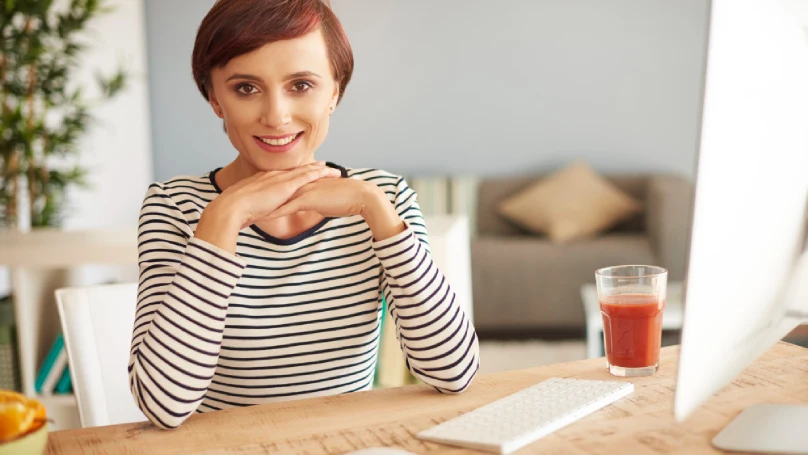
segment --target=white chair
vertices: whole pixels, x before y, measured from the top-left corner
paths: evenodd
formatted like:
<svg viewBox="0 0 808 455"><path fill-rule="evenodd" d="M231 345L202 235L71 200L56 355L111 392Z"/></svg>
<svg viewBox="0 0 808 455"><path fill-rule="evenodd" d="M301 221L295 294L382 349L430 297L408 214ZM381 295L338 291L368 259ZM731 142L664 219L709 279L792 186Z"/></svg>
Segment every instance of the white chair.
<svg viewBox="0 0 808 455"><path fill-rule="evenodd" d="M431 255L434 262L447 279L455 292L457 301L472 323L474 322L473 308L470 249L470 233L469 218L464 215L433 215L424 217L428 233Z"/></svg>
<svg viewBox="0 0 808 455"><path fill-rule="evenodd" d="M82 428L142 421L148 420L135 404L129 388L127 367L137 299L137 283L65 288L56 291L56 300L61 321L66 350Z"/></svg>

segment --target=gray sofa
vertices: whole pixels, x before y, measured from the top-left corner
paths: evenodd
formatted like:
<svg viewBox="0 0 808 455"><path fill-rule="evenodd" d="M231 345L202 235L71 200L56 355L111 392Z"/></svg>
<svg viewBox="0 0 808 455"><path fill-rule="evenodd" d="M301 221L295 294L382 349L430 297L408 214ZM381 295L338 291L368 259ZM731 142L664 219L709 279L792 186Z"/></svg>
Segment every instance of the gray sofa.
<svg viewBox="0 0 808 455"><path fill-rule="evenodd" d="M558 246L545 238L525 231L501 217L495 209L501 200L537 180L540 176L483 179L478 186L476 222L477 235L471 244L473 300L476 329L481 335L515 337L583 333L585 322L580 295L581 284L594 281L594 271L600 267L624 264L651 264L669 268L669 280L683 280L692 201L692 186L688 180L671 175L644 175L640 176L605 176L614 184L644 203L644 212L595 238Z"/></svg>

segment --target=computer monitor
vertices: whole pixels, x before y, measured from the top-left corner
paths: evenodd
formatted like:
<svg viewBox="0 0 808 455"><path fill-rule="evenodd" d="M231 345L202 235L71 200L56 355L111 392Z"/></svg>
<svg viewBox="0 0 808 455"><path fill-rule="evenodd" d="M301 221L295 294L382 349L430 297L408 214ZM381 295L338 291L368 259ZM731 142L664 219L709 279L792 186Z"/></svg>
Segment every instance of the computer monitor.
<svg viewBox="0 0 808 455"><path fill-rule="evenodd" d="M685 308L674 410L676 419L682 421L734 378L742 370L803 321L796 315L808 313L808 255L805 251L808 201L808 41L796 17L778 0L713 0L711 4L695 197L685 290ZM808 399L802 422L808 422ZM761 450L743 446L735 450Z"/></svg>

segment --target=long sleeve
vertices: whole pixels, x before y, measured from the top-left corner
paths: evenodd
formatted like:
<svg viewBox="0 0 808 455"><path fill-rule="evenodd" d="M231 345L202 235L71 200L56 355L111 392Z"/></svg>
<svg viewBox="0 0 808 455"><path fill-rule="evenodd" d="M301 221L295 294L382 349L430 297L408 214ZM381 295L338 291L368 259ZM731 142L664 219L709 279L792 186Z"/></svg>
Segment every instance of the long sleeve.
<svg viewBox="0 0 808 455"><path fill-rule="evenodd" d="M397 330L397 335L409 369L419 379L445 393L460 393L469 386L479 367L479 347L475 329L457 301L455 294L445 277L431 259L426 228L414 191L410 189L403 179L399 178L396 184L396 194L393 202L400 216L408 226L403 233L373 244L373 248L383 267L382 288Z"/></svg>
<svg viewBox="0 0 808 455"><path fill-rule="evenodd" d="M161 185L155 184L149 188L140 213L139 223L139 288L128 370L131 391L138 406L153 423L164 429L177 427L200 405L213 378L221 347L229 298L247 264L243 259L193 237L193 232L183 213Z"/></svg>

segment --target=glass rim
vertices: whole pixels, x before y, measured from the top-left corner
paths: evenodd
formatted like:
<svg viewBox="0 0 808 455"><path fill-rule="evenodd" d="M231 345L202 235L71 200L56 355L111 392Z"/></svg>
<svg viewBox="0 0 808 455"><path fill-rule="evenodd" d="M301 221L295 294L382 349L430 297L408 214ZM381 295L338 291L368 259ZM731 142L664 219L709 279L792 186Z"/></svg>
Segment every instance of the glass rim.
<svg viewBox="0 0 808 455"><path fill-rule="evenodd" d="M604 267L596 270L594 274L607 278L644 278L655 277L668 274L668 270L664 267L638 264L627 264L629 265L624 265ZM621 268L626 268L628 267L643 267L657 270L660 272L632 275L608 275L604 273L606 271Z"/></svg>

